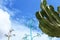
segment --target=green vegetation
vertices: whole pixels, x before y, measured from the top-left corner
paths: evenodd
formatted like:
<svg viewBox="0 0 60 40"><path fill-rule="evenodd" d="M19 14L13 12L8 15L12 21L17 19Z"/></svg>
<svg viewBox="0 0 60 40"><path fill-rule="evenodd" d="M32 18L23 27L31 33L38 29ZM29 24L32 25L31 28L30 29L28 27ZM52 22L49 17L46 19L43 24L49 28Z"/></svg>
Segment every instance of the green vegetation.
<svg viewBox="0 0 60 40"><path fill-rule="evenodd" d="M38 19L39 23L39 27L43 32L49 36L54 37L60 37L60 15L59 17L60 13L59 15L60 11L60 6L57 7L57 11L55 11L53 6L51 5L47 5L47 4L46 0L41 0L41 4L40 5L41 11L36 12L36 18Z"/></svg>

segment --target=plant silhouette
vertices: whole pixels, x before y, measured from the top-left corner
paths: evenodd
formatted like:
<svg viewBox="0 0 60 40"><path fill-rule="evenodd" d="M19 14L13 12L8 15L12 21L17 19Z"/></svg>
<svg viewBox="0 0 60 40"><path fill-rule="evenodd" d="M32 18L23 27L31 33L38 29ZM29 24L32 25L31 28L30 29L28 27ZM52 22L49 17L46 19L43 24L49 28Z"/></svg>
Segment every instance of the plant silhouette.
<svg viewBox="0 0 60 40"><path fill-rule="evenodd" d="M60 13L59 15L60 11L60 6L57 7L57 11L55 11L53 6L52 5L48 5L46 0L41 0L41 4L40 5L41 11L36 12L36 18L38 19L39 23L39 27L43 32L49 36L54 37L60 37L60 15L59 17Z"/></svg>
<svg viewBox="0 0 60 40"><path fill-rule="evenodd" d="M11 31L15 31L12 29L10 30L9 30L8 34L5 34L5 35L8 39L9 40L11 39L9 38L16 35L11 33L13 32Z"/></svg>

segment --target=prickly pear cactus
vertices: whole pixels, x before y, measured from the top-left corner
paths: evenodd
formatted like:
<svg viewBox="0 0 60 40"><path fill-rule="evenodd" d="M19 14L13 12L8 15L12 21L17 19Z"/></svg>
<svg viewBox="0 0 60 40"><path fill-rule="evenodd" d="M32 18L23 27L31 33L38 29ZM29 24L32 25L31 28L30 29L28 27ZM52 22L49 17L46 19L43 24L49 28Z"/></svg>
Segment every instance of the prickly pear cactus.
<svg viewBox="0 0 60 40"><path fill-rule="evenodd" d="M60 10L60 6L57 7L57 11L55 11L53 6L51 5L47 5L47 4L46 0L42 0L40 6L41 7L41 11L36 12L36 18L38 19L39 23L39 28L45 33L49 36L54 37L60 37L60 15L59 17Z"/></svg>

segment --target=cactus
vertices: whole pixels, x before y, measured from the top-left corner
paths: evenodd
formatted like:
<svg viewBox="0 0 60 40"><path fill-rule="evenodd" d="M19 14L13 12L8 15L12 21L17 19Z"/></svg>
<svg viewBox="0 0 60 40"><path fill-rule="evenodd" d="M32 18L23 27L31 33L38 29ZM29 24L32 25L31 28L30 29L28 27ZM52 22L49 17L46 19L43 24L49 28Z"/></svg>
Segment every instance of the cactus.
<svg viewBox="0 0 60 40"><path fill-rule="evenodd" d="M60 6L57 7L57 11L55 11L53 6L51 5L47 5L47 1L45 0L44 0L41 2L40 9L41 7L41 11L36 12L36 18L38 19L39 23L39 27L43 32L49 36L54 37L60 37L60 15L59 17L60 13L59 15L60 11Z"/></svg>

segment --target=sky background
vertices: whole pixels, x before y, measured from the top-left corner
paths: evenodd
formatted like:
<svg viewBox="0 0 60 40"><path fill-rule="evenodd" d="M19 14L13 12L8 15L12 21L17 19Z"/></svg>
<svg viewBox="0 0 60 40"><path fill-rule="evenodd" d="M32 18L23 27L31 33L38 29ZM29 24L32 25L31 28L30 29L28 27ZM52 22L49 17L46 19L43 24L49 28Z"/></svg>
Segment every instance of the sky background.
<svg viewBox="0 0 60 40"><path fill-rule="evenodd" d="M32 28L32 36L36 36L33 40L50 40L50 37L48 37L48 35L45 34L42 34L42 31L38 28L38 20L36 19L35 14L38 11L40 10L40 3L41 3L41 0L0 0L0 40L7 40L7 37L5 36L5 34L8 34L8 33L10 29L14 29L14 30L11 35L12 35L11 40L23 40L23 37L25 37L26 35L30 35L30 27ZM48 3L48 5L53 5L56 11L57 10L57 6L59 6L60 5L60 0L56 0L54 1L54 0L47 0ZM56 37L52 38L52 40L60 40L60 38L56 38ZM28 38L29 40L32 40L30 39L30 36L28 36ZM38 33L40 36L36 36ZM15 34L15 36L13 36L13 34ZM32 24L32 27L31 27ZM33 22L31 23L31 22ZM32 20L32 21L31 20Z"/></svg>

